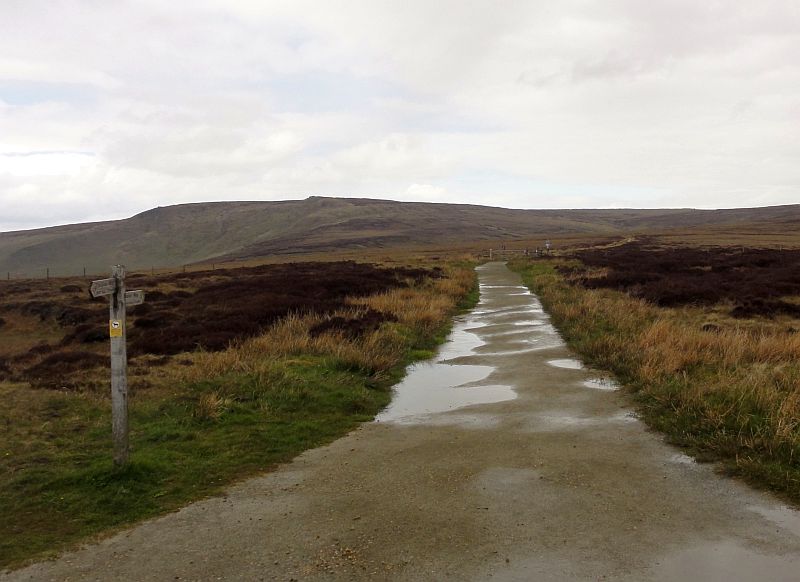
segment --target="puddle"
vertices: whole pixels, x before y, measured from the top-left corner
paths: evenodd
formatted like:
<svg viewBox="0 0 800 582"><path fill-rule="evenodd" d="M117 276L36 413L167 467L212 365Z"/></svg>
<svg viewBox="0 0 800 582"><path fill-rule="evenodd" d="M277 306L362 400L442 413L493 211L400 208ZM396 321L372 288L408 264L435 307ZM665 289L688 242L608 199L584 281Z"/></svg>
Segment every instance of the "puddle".
<svg viewBox="0 0 800 582"><path fill-rule="evenodd" d="M565 415L551 415L541 416L538 420L542 423L538 430L557 430L563 428L569 428L593 426L600 424L600 419L592 417L582 417L564 414Z"/></svg>
<svg viewBox="0 0 800 582"><path fill-rule="evenodd" d="M609 416L580 416L565 412L538 416L537 421L532 428L536 432L544 432L564 430L590 428L605 425L611 423L616 423L625 424L638 422L638 418L633 413L627 412L622 412Z"/></svg>
<svg viewBox="0 0 800 582"><path fill-rule="evenodd" d="M496 415L475 413L477 414L467 414L451 412L444 414L431 414L424 418L425 424L436 426L456 426L473 429L485 429L497 427L500 423L500 417ZM413 422L419 422L418 417L413 417ZM395 422L403 424L404 420L401 419ZM405 423L411 423L412 419L407 419Z"/></svg>
<svg viewBox="0 0 800 582"><path fill-rule="evenodd" d="M441 346L435 361L416 364L409 369L406 378L395 387L393 401L375 420L379 422L425 422L429 424L448 423L481 426L486 422L469 415L441 415L450 411L471 405L499 402L515 398L516 394L511 386L488 384L487 379L496 367L485 365L488 358L518 355L562 345L561 339L548 320L538 299L524 286L480 282L481 299L473 311L459 318L445 344ZM481 356L480 366L461 362L460 357ZM493 338L505 335L514 335L513 340L496 346ZM478 268L479 276L484 280L482 269Z"/></svg>
<svg viewBox="0 0 800 582"><path fill-rule="evenodd" d="M584 368L582 362L576 359L555 359L553 360L548 360L547 363L548 365L559 368L579 370Z"/></svg>
<svg viewBox="0 0 800 582"><path fill-rule="evenodd" d="M406 380L396 387L396 393L391 405L375 418L376 422L397 422L403 424L431 423L425 416L437 413L441 413L468 406L500 402L516 398L516 393L510 386L498 385L485 385L465 386L461 384L455 384L451 374L453 370L443 370L440 364L429 364L430 370L413 369ZM454 365L449 368L488 368L490 374L494 367Z"/></svg>
<svg viewBox="0 0 800 582"><path fill-rule="evenodd" d="M528 324L535 321L542 321L542 318L536 317L533 311L526 311L525 312L507 313L502 313L495 316L484 316L483 319L490 322L495 325L501 325L518 324L518 322L522 321Z"/></svg>
<svg viewBox="0 0 800 582"><path fill-rule="evenodd" d="M540 351L546 349L550 349L556 346L540 346L536 347L532 347L516 349L503 350L491 352L483 352L478 355L485 356L497 357L519 355Z"/></svg>
<svg viewBox="0 0 800 582"><path fill-rule="evenodd" d="M631 423L635 423L639 421L638 416L633 412L620 412L610 417L611 422Z"/></svg>
<svg viewBox="0 0 800 582"><path fill-rule="evenodd" d="M589 379L582 382L583 386L588 388L600 390L611 391L619 390L620 386L616 381L610 378L592 378L594 379Z"/></svg>
<svg viewBox="0 0 800 582"><path fill-rule="evenodd" d="M530 327L532 331L542 326L545 322L541 322L537 324L533 324L526 326L517 326L513 329L505 331L492 331L486 332L484 329L483 335L491 337L518 336L528 337L531 330L519 329L519 327Z"/></svg>
<svg viewBox="0 0 800 582"><path fill-rule="evenodd" d="M663 559L652 568L653 577L648 575L646 579L662 581L687 580L702 580L706 582L741 582L757 580L768 580L772 582L789 581L797 581L800 570L800 557L796 555L770 555L758 553L732 540L694 543L691 548L679 551Z"/></svg>
<svg viewBox="0 0 800 582"><path fill-rule="evenodd" d="M556 330L544 322L540 319L528 318L530 319L523 319L512 322L505 324L497 324L500 325L529 326L540 326L547 327L549 332L551 329L554 334Z"/></svg>
<svg viewBox="0 0 800 582"><path fill-rule="evenodd" d="M485 422L469 415L451 415L450 411L473 405L500 402L516 398L516 393L511 386L491 384L489 377L505 358L563 346L563 341L545 313L539 300L524 286L480 282L481 298L473 311L458 318L450 335L433 362L418 363L409 369L406 378L395 387L393 401L375 420L379 422L423 422L429 424L461 424L467 426L484 426ZM551 360L550 365L579 369L583 366L576 360ZM461 359L476 355L481 358L477 365ZM477 269L481 279L487 279L482 270Z"/></svg>
<svg viewBox="0 0 800 582"><path fill-rule="evenodd" d="M475 313L475 315L482 316L486 318L498 318L522 314L528 315L532 313L543 313L542 308L531 306L527 306L523 308L516 307L512 309Z"/></svg>
<svg viewBox="0 0 800 582"><path fill-rule="evenodd" d="M478 495L496 499L506 505L513 499L522 499L526 491L533 489L541 490L545 483L540 472L534 469L510 467L493 467L482 472L472 478L471 486Z"/></svg>
<svg viewBox="0 0 800 582"><path fill-rule="evenodd" d="M479 402L481 395L466 388L457 390L459 386L484 380L495 370L492 366L485 366L445 364L435 362L425 362L412 365L405 379L396 386L394 398L389 406L376 417L376 421L383 422L395 420L409 416L445 411L472 403L469 398L474 395Z"/></svg>
<svg viewBox="0 0 800 582"><path fill-rule="evenodd" d="M442 362L452 359L473 354L477 348L485 345L478 335L470 331L467 327L472 325L466 321L461 321L456 323L446 343L441 346L438 354L437 361Z"/></svg>
<svg viewBox="0 0 800 582"><path fill-rule="evenodd" d="M757 506L753 505L748 507L749 510L760 515L771 522L800 539L800 511L795 510L784 505L772 507Z"/></svg>
<svg viewBox="0 0 800 582"><path fill-rule="evenodd" d="M528 341L529 344L535 344L522 347L511 347L490 352L476 352L477 355L489 357L499 357L532 353L553 349L562 346L561 342L550 338L542 338L538 340L533 339Z"/></svg>
<svg viewBox="0 0 800 582"><path fill-rule="evenodd" d="M675 453L668 458L669 462L684 465L688 465L692 466L696 465L696 461L691 457L682 453Z"/></svg>

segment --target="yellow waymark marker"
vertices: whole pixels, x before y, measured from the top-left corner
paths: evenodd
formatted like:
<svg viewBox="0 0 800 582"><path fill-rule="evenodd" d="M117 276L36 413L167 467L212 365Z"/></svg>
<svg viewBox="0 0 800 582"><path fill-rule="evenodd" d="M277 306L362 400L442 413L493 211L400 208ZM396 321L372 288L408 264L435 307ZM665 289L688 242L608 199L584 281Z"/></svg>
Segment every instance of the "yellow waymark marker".
<svg viewBox="0 0 800 582"><path fill-rule="evenodd" d="M117 320L111 320L109 325L110 337L122 337L122 325L121 321Z"/></svg>

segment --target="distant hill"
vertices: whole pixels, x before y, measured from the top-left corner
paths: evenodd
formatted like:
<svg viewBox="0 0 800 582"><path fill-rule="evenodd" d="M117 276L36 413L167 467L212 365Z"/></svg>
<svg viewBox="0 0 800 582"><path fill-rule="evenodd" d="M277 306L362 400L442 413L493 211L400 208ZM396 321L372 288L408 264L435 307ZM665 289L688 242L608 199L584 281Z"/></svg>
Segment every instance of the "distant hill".
<svg viewBox="0 0 800 582"><path fill-rule="evenodd" d="M48 266L54 274L78 274L85 266L90 273L103 272L116 262L134 268L166 267L215 260L243 259L347 249L455 244L484 241L488 243L558 235L612 235L681 228L753 226L797 229L800 224L800 205L724 210L663 209L659 210L517 210L471 205L398 202L385 200L312 197L300 201L199 203L156 208L127 219L12 232L0 233L0 274L41 275Z"/></svg>

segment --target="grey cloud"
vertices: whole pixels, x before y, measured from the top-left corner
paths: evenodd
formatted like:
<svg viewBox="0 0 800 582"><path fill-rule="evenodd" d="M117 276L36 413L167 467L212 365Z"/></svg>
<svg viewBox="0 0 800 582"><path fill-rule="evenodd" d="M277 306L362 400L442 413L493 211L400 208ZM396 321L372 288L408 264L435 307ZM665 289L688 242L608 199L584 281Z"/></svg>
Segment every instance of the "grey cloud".
<svg viewBox="0 0 800 582"><path fill-rule="evenodd" d="M730 206L798 201L800 147L792 130L800 124L800 4L790 0L710 2L678 0L537 3L526 1L440 1L251 2L244 0L204 0L194 3L9 0L0 4L0 151L33 154L0 159L0 199L5 215L1 228L30 223L36 207L47 205L43 224L132 213L153 205L196 200L300 197L311 193L482 202L517 206L624 205ZM125 195L127 207L119 209L108 201ZM469 181L477 173L494 179Z"/></svg>

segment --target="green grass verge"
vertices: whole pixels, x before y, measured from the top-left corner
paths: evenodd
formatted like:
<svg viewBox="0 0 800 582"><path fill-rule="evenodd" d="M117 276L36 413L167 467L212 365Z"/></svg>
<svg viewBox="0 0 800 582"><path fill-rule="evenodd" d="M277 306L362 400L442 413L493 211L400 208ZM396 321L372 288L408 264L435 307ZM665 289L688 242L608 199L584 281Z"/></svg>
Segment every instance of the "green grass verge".
<svg viewBox="0 0 800 582"><path fill-rule="evenodd" d="M109 410L105 402L69 394L48 395L40 404L49 425L34 442L17 451L2 451L7 465L14 461L16 469L0 475L0 565L12 565L103 530L173 510L191 500L218 492L227 483L291 459L303 450L327 443L374 416L392 397L386 383L375 385L360 372L337 368L336 362L308 356L275 362L269 378L238 375L192 385L171 397L154 401L142 396L131 401L131 464L122 471L114 471L110 465ZM200 394L216 394L224 389L225 396L215 408L216 419L198 418L195 405ZM15 389L3 388L2 399L10 409L24 405L13 401ZM29 453L28 459L14 458Z"/></svg>

